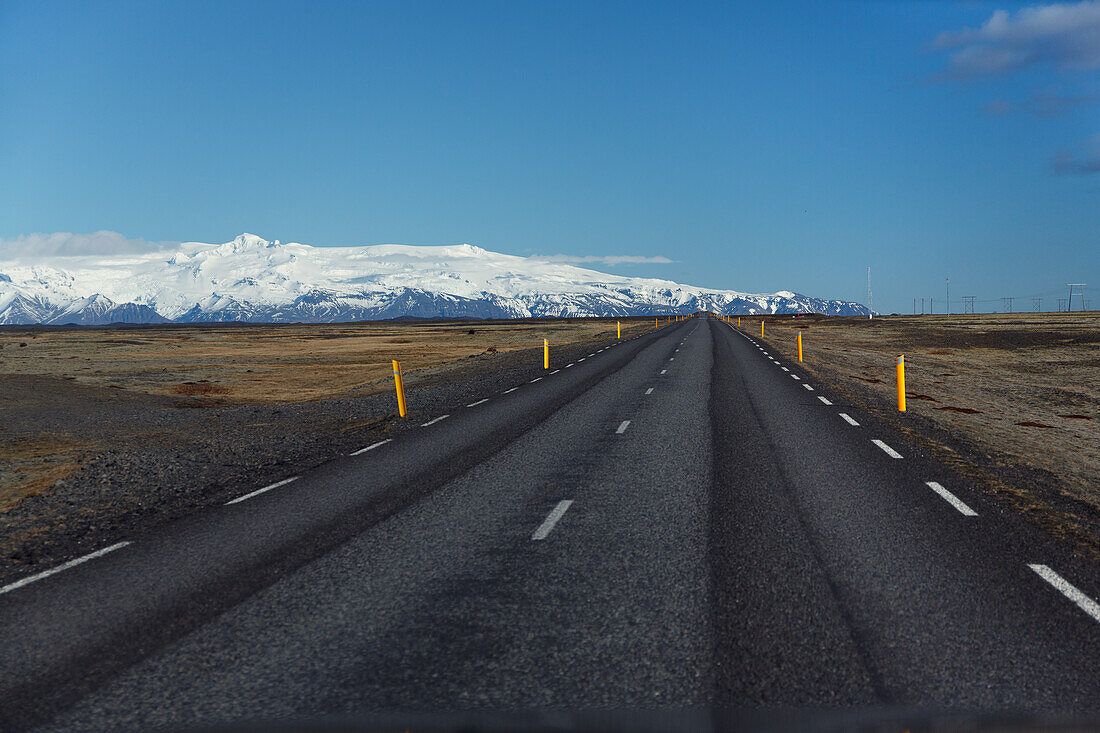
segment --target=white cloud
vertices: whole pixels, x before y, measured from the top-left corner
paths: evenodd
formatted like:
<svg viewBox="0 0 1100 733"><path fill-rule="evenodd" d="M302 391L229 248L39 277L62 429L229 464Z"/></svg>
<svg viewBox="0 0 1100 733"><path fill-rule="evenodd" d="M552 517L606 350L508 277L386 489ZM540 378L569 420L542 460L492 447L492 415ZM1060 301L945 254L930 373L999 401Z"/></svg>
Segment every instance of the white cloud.
<svg viewBox="0 0 1100 733"><path fill-rule="evenodd" d="M1064 114L1095 104L1100 98L1094 93L1065 95L1048 92L1039 92L1020 102L1015 102L1002 99L994 99L982 106L982 111L990 115L1007 115L1025 112L1040 117L1052 117Z"/></svg>
<svg viewBox="0 0 1100 733"><path fill-rule="evenodd" d="M1025 7L1013 15L1003 10L996 10L979 28L940 33L931 46L936 50L952 50L945 78L969 78L1018 70L1039 64L1049 64L1061 70L1084 70L1100 68L1100 1L1086 0L1075 4L1054 4Z"/></svg>
<svg viewBox="0 0 1100 733"><path fill-rule="evenodd" d="M627 255L617 256L613 255L607 256L576 256L560 255L535 255L530 259L551 262L575 264L598 263L608 265L633 264L669 264L675 261L663 256L635 256Z"/></svg>
<svg viewBox="0 0 1100 733"><path fill-rule="evenodd" d="M1067 175L1088 175L1100 173L1100 134L1097 134L1080 146L1076 152L1064 151L1055 156L1052 166L1055 173Z"/></svg>
<svg viewBox="0 0 1100 733"><path fill-rule="evenodd" d="M145 253L167 249L176 246L176 242L153 242L141 239L129 239L116 232L108 231L99 231L89 234L77 234L65 232L28 234L12 238L0 238L0 259L9 259L32 260L37 257L72 256L101 256L123 254Z"/></svg>

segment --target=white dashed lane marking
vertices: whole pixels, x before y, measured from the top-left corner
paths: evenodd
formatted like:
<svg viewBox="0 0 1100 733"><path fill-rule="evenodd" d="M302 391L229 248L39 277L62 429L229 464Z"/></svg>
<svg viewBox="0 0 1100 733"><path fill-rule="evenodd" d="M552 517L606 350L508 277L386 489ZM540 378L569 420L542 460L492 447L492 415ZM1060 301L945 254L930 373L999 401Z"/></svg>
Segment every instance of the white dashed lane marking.
<svg viewBox="0 0 1100 733"><path fill-rule="evenodd" d="M652 388L648 388L645 393L647 395L651 394L654 390L654 388L650 387Z"/></svg>
<svg viewBox="0 0 1100 733"><path fill-rule="evenodd" d="M1100 604L1098 604L1047 566L1042 564L1027 564L1030 568L1095 620L1100 622Z"/></svg>
<svg viewBox="0 0 1100 733"><path fill-rule="evenodd" d="M630 424L631 420L623 420L620 424L616 430L616 434L622 434L626 431Z"/></svg>
<svg viewBox="0 0 1100 733"><path fill-rule="evenodd" d="M264 487L260 489L232 500L225 502L227 506L241 502L274 489L290 483L298 479L298 476L294 476Z"/></svg>
<svg viewBox="0 0 1100 733"><path fill-rule="evenodd" d="M449 417L449 413L444 415L440 416L422 424L421 427L426 427L437 423Z"/></svg>
<svg viewBox="0 0 1100 733"><path fill-rule="evenodd" d="M859 426L858 422L847 414L845 413L840 413L840 417L853 426Z"/></svg>
<svg viewBox="0 0 1100 733"><path fill-rule="evenodd" d="M872 442L894 459L901 459L902 456L880 439L873 439Z"/></svg>
<svg viewBox="0 0 1100 733"><path fill-rule="evenodd" d="M480 400L473 403L467 405L467 408L471 408L485 403L488 401L488 397Z"/></svg>
<svg viewBox="0 0 1100 733"><path fill-rule="evenodd" d="M965 516L977 516L977 513L937 482L930 481L925 483L942 498L953 506L957 510Z"/></svg>
<svg viewBox="0 0 1100 733"><path fill-rule="evenodd" d="M572 504L574 500L564 500L559 502L532 536L532 540L542 540L546 538L555 526Z"/></svg>
<svg viewBox="0 0 1100 733"><path fill-rule="evenodd" d="M74 559L56 567L19 580L0 588L0 594L6 593L73 567L88 561L92 560L129 545L129 541L124 541Z"/></svg>
<svg viewBox="0 0 1100 733"><path fill-rule="evenodd" d="M380 447L380 446L392 441L392 439L385 439L358 450L349 455L357 456ZM488 400L482 400L483 402Z"/></svg>
<svg viewBox="0 0 1100 733"><path fill-rule="evenodd" d="M823 404L831 406L833 403L824 397L822 396L818 396L818 398Z"/></svg>

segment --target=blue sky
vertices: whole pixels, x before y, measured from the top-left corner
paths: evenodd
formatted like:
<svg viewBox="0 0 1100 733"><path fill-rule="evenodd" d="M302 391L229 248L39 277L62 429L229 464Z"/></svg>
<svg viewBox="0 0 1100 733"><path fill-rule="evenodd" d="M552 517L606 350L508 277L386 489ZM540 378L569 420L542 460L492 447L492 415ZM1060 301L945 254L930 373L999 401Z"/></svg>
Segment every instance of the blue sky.
<svg viewBox="0 0 1100 733"><path fill-rule="evenodd" d="M1100 3L1053 5L932 2L624 3L603 2L181 3L28 3L0 2L0 239L38 232L112 231L147 240L227 241L242 231L309 244L467 243L514 254L670 259L674 262L591 263L597 269L756 292L789 289L824 297L865 300L865 267L871 266L876 310L910 312L913 297L942 297L948 275L956 310L964 293L987 299L1044 294L1044 309L1052 309L1068 281L1091 283L1087 298L1100 299Z"/></svg>

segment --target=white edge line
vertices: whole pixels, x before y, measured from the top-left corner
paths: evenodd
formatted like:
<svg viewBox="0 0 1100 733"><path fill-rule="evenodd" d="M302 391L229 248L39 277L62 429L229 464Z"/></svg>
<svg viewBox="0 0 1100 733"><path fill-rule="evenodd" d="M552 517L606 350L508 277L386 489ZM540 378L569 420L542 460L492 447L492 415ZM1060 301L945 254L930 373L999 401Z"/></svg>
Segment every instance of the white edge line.
<svg viewBox="0 0 1100 733"><path fill-rule="evenodd" d="M426 427L432 425L441 421L449 417L449 414L445 414L422 424L421 427Z"/></svg>
<svg viewBox="0 0 1100 733"><path fill-rule="evenodd" d="M102 556L108 553L131 544L129 541L123 541L66 562L56 567L22 579L0 588L0 594L6 593L88 561Z"/></svg>
<svg viewBox="0 0 1100 733"><path fill-rule="evenodd" d="M930 481L925 484L962 514L966 516L977 516L977 513L973 511L970 507L960 500L940 484L934 481Z"/></svg>
<svg viewBox="0 0 1100 733"><path fill-rule="evenodd" d="M532 536L532 540L542 540L547 537L557 523L569 508L574 500L562 500L554 508Z"/></svg>
<svg viewBox="0 0 1100 733"><path fill-rule="evenodd" d="M893 458L901 460L902 456L880 439L872 439L872 442Z"/></svg>
<svg viewBox="0 0 1100 733"><path fill-rule="evenodd" d="M392 439L385 439L358 450L350 454L352 456L357 456L372 450L392 441Z"/></svg>
<svg viewBox="0 0 1100 733"><path fill-rule="evenodd" d="M471 408L485 403L489 401L488 397L467 405L466 408Z"/></svg>
<svg viewBox="0 0 1100 733"><path fill-rule="evenodd" d="M620 424L616 430L616 434L621 434L625 432L629 426L631 421L629 420L623 420Z"/></svg>
<svg viewBox="0 0 1100 733"><path fill-rule="evenodd" d="M830 405L834 404L826 398L822 396L818 396L818 398L823 404L832 406Z"/></svg>
<svg viewBox="0 0 1100 733"><path fill-rule="evenodd" d="M1100 622L1100 604L1098 604L1046 565L1040 564L1027 564L1031 569L1073 602L1096 621Z"/></svg>
<svg viewBox="0 0 1100 733"><path fill-rule="evenodd" d="M263 493L290 483L298 479L300 476L294 476L272 484L232 500L228 501L225 505L230 505L238 503Z"/></svg>
<svg viewBox="0 0 1100 733"><path fill-rule="evenodd" d="M846 413L839 413L840 417L853 426L859 426L859 424L856 420L851 417Z"/></svg>

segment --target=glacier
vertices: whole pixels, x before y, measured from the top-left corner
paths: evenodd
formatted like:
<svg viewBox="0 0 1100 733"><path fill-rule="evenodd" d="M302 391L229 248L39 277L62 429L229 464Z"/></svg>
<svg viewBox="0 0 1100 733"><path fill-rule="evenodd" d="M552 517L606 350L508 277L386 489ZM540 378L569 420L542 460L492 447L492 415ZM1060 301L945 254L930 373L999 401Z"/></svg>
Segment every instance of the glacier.
<svg viewBox="0 0 1100 733"><path fill-rule="evenodd" d="M867 307L859 303L811 297L788 291L760 294L695 287L660 279L619 276L543 259L495 253L469 244L441 246L385 245L326 247L266 240L249 233L222 244L184 242L173 249L103 256L55 255L32 259L0 256L0 325L96 325L178 322L318 323L405 318L438 318L615 317L684 314L705 310L725 315L820 313L828 315L869 315Z"/></svg>

